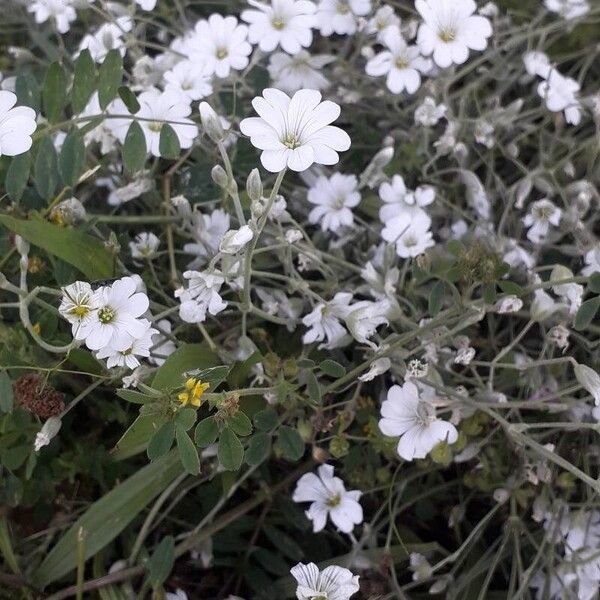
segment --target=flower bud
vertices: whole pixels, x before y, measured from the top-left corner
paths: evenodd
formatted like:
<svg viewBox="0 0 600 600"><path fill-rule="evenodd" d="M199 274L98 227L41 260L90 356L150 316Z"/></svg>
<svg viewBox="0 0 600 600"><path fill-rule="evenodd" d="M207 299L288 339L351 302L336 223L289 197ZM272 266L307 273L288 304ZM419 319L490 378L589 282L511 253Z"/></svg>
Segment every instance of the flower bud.
<svg viewBox="0 0 600 600"><path fill-rule="evenodd" d="M217 165L212 168L211 172L211 176L213 180L216 185L223 189L227 189L229 181L229 179L225 171L221 165Z"/></svg>
<svg viewBox="0 0 600 600"><path fill-rule="evenodd" d="M224 138L224 130L217 114L207 102L200 102L199 109L202 125L207 135L215 142L221 142Z"/></svg>
<svg viewBox="0 0 600 600"><path fill-rule="evenodd" d="M249 198L253 201L259 201L263 194L263 187L260 175L258 169L254 168L250 173L247 179L246 188Z"/></svg>
<svg viewBox="0 0 600 600"><path fill-rule="evenodd" d="M34 448L37 453L43 446L48 445L52 439L56 436L60 429L62 424L61 419L57 417L50 417L44 424L41 430L37 434L34 443Z"/></svg>
<svg viewBox="0 0 600 600"><path fill-rule="evenodd" d="M219 247L220 252L227 254L235 254L239 251L252 239L253 235L252 229L248 225L244 225L238 230L231 230L224 234Z"/></svg>
<svg viewBox="0 0 600 600"><path fill-rule="evenodd" d="M600 406L600 375L593 369L585 365L577 363L574 368L576 378L580 385L586 389L594 398L596 406Z"/></svg>

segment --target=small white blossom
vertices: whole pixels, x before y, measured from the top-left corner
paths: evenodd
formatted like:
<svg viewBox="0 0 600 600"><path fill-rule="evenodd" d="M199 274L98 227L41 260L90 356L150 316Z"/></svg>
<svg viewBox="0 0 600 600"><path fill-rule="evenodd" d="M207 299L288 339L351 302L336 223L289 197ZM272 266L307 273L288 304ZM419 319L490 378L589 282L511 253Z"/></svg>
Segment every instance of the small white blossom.
<svg viewBox="0 0 600 600"><path fill-rule="evenodd" d="M150 357L150 348L154 345L152 339L159 331L152 328L150 322L145 319L139 320L146 326L146 330L143 335L130 341L130 345L122 349L116 349L109 345L101 349L96 353L96 357L100 359L107 359L107 368L122 367L126 367L132 370L140 366L140 362L138 357Z"/></svg>
<svg viewBox="0 0 600 600"><path fill-rule="evenodd" d="M523 306L523 301L515 295L507 295L499 300L494 307L495 312L500 314L504 314L516 312L520 310Z"/></svg>
<svg viewBox="0 0 600 600"><path fill-rule="evenodd" d="M57 31L63 34L69 31L71 22L75 20L77 15L73 6L73 0L35 0L29 3L27 10L33 13L36 23L40 24L53 19Z"/></svg>
<svg viewBox="0 0 600 600"><path fill-rule="evenodd" d="M298 600L348 600L355 593L359 591L359 577L354 575L347 569L334 565L327 567L321 572L314 563L305 564L299 563L291 569L292 576L297 580L296 596Z"/></svg>
<svg viewBox="0 0 600 600"><path fill-rule="evenodd" d="M303 324L310 329L303 335L303 344L327 341L319 345L319 348L332 349L344 345L348 340L348 335L346 330L340 321L344 319L350 310L350 303L352 299L352 293L338 292L331 301L324 303L319 303L313 310L302 319Z"/></svg>
<svg viewBox="0 0 600 600"><path fill-rule="evenodd" d="M578 98L578 94L580 87L578 83L574 79L562 75L554 68L545 80L539 83L537 90L538 95L545 100L546 105L549 110L553 112L557 112L564 111L566 121L570 124L577 125L581 122L581 105Z"/></svg>
<svg viewBox="0 0 600 600"><path fill-rule="evenodd" d="M339 173L335 173L330 177L321 176L309 190L307 198L311 204L316 205L309 213L309 221L314 224L320 224L322 230L336 232L342 228L352 226L354 219L352 209L360 203L361 196L358 190L358 181L356 175L343 175Z"/></svg>
<svg viewBox="0 0 600 600"><path fill-rule="evenodd" d="M327 88L330 84L329 80L322 73L323 68L335 60L334 56L325 54L311 55L305 50L301 50L293 56L280 52L274 53L270 56L268 70L274 86L290 95L301 89L309 89L322 90Z"/></svg>
<svg viewBox="0 0 600 600"><path fill-rule="evenodd" d="M133 259L149 259L154 257L160 243L159 239L153 232L142 232L138 234L133 242L129 242L130 251Z"/></svg>
<svg viewBox="0 0 600 600"><path fill-rule="evenodd" d="M524 225L529 228L527 234L527 238L536 245L544 242L550 230L550 226L558 227L562 214L562 210L557 207L549 199L543 199L533 203L528 212L523 219Z"/></svg>
<svg viewBox="0 0 600 600"><path fill-rule="evenodd" d="M11 91L0 90L0 156L14 156L22 154L28 151L32 145L32 135L37 127L35 111L31 108L24 106L15 106L18 97Z"/></svg>
<svg viewBox="0 0 600 600"><path fill-rule="evenodd" d="M227 304L221 297L219 293L220 287L224 283L224 279L220 272L205 273L196 271L185 271L183 275L185 279L189 280L188 287L179 289L175 291L175 297L179 298L181 304L179 314L183 321L190 323L197 323L205 321L207 312L214 316L226 308Z"/></svg>
<svg viewBox="0 0 600 600"><path fill-rule="evenodd" d="M550 11L557 13L563 18L568 20L577 18L583 16L589 12L590 8L588 0L544 0L545 7Z"/></svg>
<svg viewBox="0 0 600 600"><path fill-rule="evenodd" d="M164 74L165 86L165 91L173 91L182 94L189 101L195 101L211 95L213 90L210 76L202 63L200 64L190 60L185 60L180 62L169 71Z"/></svg>
<svg viewBox="0 0 600 600"><path fill-rule="evenodd" d="M221 240L219 248L222 253L229 254L235 254L247 245L253 237L253 233L251 229L248 225L243 225L239 230L231 230L224 234Z"/></svg>
<svg viewBox="0 0 600 600"><path fill-rule="evenodd" d="M384 5L378 8L373 17L368 21L367 25L366 32L370 34L376 34L379 42L383 41L383 37L388 29L393 28L399 28L401 23L400 18L396 15L393 7L388 5Z"/></svg>
<svg viewBox="0 0 600 600"><path fill-rule="evenodd" d="M370 0L321 0L318 5L318 9L316 15L316 23L321 35L328 37L335 33L339 35L350 35L356 33L358 22L357 17L367 15L371 9L371 4Z"/></svg>
<svg viewBox="0 0 600 600"><path fill-rule="evenodd" d="M439 120L445 116L447 109L446 105L442 103L438 105L431 96L427 96L415 111L414 117L417 124L420 124L426 127L434 127L439 121Z"/></svg>

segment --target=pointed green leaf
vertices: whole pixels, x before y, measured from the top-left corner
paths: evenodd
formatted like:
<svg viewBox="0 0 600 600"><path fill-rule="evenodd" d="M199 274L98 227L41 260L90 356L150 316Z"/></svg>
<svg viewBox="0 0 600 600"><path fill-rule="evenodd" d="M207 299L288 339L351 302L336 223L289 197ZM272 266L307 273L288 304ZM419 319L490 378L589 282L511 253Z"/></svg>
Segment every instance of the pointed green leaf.
<svg viewBox="0 0 600 600"><path fill-rule="evenodd" d="M575 316L574 321L574 328L578 330L584 329L592 323L600 307L600 296L596 296L582 303Z"/></svg>
<svg viewBox="0 0 600 600"><path fill-rule="evenodd" d="M338 378L343 377L346 373L346 369L339 363L335 361L330 359L326 359L319 364L319 367L322 372L331 377Z"/></svg>
<svg viewBox="0 0 600 600"><path fill-rule="evenodd" d="M218 458L224 469L234 471L239 469L243 461L244 451L242 444L234 432L226 426L221 433L218 446Z"/></svg>
<svg viewBox="0 0 600 600"><path fill-rule="evenodd" d="M158 390L163 390L177 387L183 385L182 374L198 369L203 369L215 366L219 361L218 357L204 344L184 344L168 357L164 363L157 370L152 383L152 387Z"/></svg>
<svg viewBox="0 0 600 600"><path fill-rule="evenodd" d="M29 151L12 158L10 165L5 178L5 187L6 191L12 200L16 202L20 199L27 185L31 169L32 159L32 153Z"/></svg>
<svg viewBox="0 0 600 600"><path fill-rule="evenodd" d="M73 85L71 93L71 102L73 113L78 114L83 111L90 99L95 89L97 74L95 64L88 49L84 49L80 53L74 64L74 76Z"/></svg>
<svg viewBox="0 0 600 600"><path fill-rule="evenodd" d="M123 72L123 61L119 50L111 49L107 54L98 72L98 90L100 107L104 110L113 99L117 96L118 90L122 82Z"/></svg>
<svg viewBox="0 0 600 600"><path fill-rule="evenodd" d="M144 451L149 441L153 435L167 420L165 415L139 415L117 442L111 454L115 460L123 460Z"/></svg>
<svg viewBox="0 0 600 600"><path fill-rule="evenodd" d="M200 468L200 463L197 450L189 436L183 428L176 426L176 437L178 450L180 459L186 471L192 475L198 475Z"/></svg>
<svg viewBox="0 0 600 600"><path fill-rule="evenodd" d="M246 462L251 466L255 466L261 463L269 455L271 448L271 436L264 432L259 432L250 438L250 440L245 455Z"/></svg>
<svg viewBox="0 0 600 600"><path fill-rule="evenodd" d="M155 587L163 584L167 579L173 567L175 559L175 542L173 536L167 536L163 538L154 551L147 564L149 575L149 582Z"/></svg>
<svg viewBox="0 0 600 600"><path fill-rule="evenodd" d="M58 164L59 171L64 185L68 187L74 187L78 180L83 170L85 163L85 147L82 136L77 127L73 127L68 133L63 143Z"/></svg>
<svg viewBox="0 0 600 600"><path fill-rule="evenodd" d="M212 416L206 418L199 422L195 429L194 440L197 446L202 448L207 447L215 442L218 436L218 427L213 417Z"/></svg>
<svg viewBox="0 0 600 600"><path fill-rule="evenodd" d="M288 426L282 426L278 432L278 441L284 456L287 460L296 461L300 459L304 453L305 444L297 430L294 429Z"/></svg>
<svg viewBox="0 0 600 600"><path fill-rule="evenodd" d="M147 452L149 460L153 461L165 455L171 448L174 441L175 433L175 425L173 421L169 421L161 426L152 437L148 445Z"/></svg>
<svg viewBox="0 0 600 600"><path fill-rule="evenodd" d="M139 103L134 93L126 86L120 86L118 90L119 96L126 106L128 110L131 114L136 114L141 108Z"/></svg>
<svg viewBox="0 0 600 600"><path fill-rule="evenodd" d="M134 390L126 389L116 389L116 395L125 400L132 403L137 404L145 404L156 400L156 398L147 394L139 392Z"/></svg>
<svg viewBox="0 0 600 600"><path fill-rule="evenodd" d="M44 110L44 114L50 123L58 122L66 103L67 87L67 77L63 68L57 61L50 65L46 74L42 91L42 97Z"/></svg>
<svg viewBox="0 0 600 600"><path fill-rule="evenodd" d="M161 157L169 159L175 159L179 157L181 150L180 143L177 135L171 126L167 122L161 127L159 142L159 150Z"/></svg>
<svg viewBox="0 0 600 600"><path fill-rule="evenodd" d="M307 380L307 389L309 397L315 404L320 404L322 399L320 384L315 376L312 372L307 372L306 378Z"/></svg>
<svg viewBox="0 0 600 600"><path fill-rule="evenodd" d="M34 166L34 182L36 189L40 196L46 200L50 200L54 195L58 182L58 163L56 151L50 137L44 137L38 145L36 158Z"/></svg>
<svg viewBox="0 0 600 600"><path fill-rule="evenodd" d="M600 273L594 273L589 277L588 286L589 291L594 292L592 293L600 294Z"/></svg>
<svg viewBox="0 0 600 600"><path fill-rule="evenodd" d="M127 132L122 149L122 153L123 163L125 167L129 172L133 173L143 169L146 160L147 152L146 142L144 134L140 124L136 121L132 121Z"/></svg>

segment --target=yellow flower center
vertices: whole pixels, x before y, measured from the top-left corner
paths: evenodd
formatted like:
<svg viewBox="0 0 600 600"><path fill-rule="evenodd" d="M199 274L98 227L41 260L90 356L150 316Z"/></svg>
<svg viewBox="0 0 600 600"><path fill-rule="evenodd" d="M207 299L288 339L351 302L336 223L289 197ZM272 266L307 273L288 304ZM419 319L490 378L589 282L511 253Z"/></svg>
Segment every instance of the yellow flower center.
<svg viewBox="0 0 600 600"><path fill-rule="evenodd" d="M451 27L441 28L438 34L439 39L446 43L455 41L456 37L456 30Z"/></svg>
<svg viewBox="0 0 600 600"><path fill-rule="evenodd" d="M221 60L228 56L228 50L225 48L218 48L216 52L216 57L220 60Z"/></svg>
<svg viewBox="0 0 600 600"><path fill-rule="evenodd" d="M404 57L400 57L396 59L395 64L396 68L401 70L406 69L409 65L408 61Z"/></svg>
<svg viewBox="0 0 600 600"><path fill-rule="evenodd" d="M81 319L82 318L89 314L90 310L88 306L80 305L73 307L69 312L73 315Z"/></svg>
<svg viewBox="0 0 600 600"><path fill-rule="evenodd" d="M296 135L292 133L288 133L284 138L282 141L283 144L290 149L295 149L302 145L299 139Z"/></svg>
<svg viewBox="0 0 600 600"><path fill-rule="evenodd" d="M332 496L327 500L326 504L331 508L333 508L339 505L341 501L341 496L339 493Z"/></svg>
<svg viewBox="0 0 600 600"><path fill-rule="evenodd" d="M103 306L105 307L100 308L98 312L98 318L102 324L109 324L115 319L116 315L116 311L112 307L108 306Z"/></svg>
<svg viewBox="0 0 600 600"><path fill-rule="evenodd" d="M282 17L276 16L272 18L272 22L271 22L274 29L279 30L283 30L285 26L285 23Z"/></svg>
<svg viewBox="0 0 600 600"><path fill-rule="evenodd" d="M152 132L159 133L163 127L163 123L161 122L155 122L157 121L149 123L148 127Z"/></svg>

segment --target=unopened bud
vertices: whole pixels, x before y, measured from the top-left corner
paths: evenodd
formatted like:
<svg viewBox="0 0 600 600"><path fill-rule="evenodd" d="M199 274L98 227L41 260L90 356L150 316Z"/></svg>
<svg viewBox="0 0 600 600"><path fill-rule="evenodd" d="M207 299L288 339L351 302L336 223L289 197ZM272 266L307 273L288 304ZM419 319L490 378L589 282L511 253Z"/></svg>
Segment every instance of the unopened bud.
<svg viewBox="0 0 600 600"><path fill-rule="evenodd" d="M213 180L216 185L223 189L227 189L229 181L227 174L224 169L221 165L217 165L212 168L211 172L211 176Z"/></svg>
<svg viewBox="0 0 600 600"><path fill-rule="evenodd" d="M593 369L585 365L577 363L574 368L576 378L580 385L586 389L594 398L596 406L600 406L600 375Z"/></svg>
<svg viewBox="0 0 600 600"><path fill-rule="evenodd" d="M260 175L258 169L254 168L250 173L247 179L246 188L249 198L253 201L259 201L263 194L263 187Z"/></svg>
<svg viewBox="0 0 600 600"><path fill-rule="evenodd" d="M207 135L215 142L219 142L223 140L224 136L224 130L217 114L207 102L200 102L199 109L202 125Z"/></svg>

